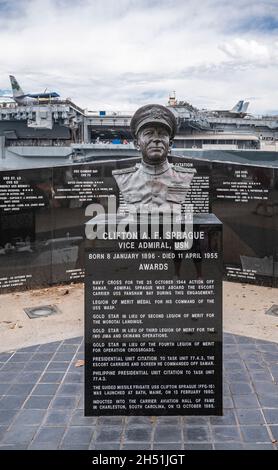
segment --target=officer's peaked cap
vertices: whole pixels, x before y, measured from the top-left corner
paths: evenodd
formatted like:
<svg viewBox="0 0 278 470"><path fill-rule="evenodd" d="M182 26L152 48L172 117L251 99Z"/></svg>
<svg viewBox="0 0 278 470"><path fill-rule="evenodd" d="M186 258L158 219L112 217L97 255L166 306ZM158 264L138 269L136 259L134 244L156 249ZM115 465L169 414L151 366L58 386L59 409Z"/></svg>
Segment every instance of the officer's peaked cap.
<svg viewBox="0 0 278 470"><path fill-rule="evenodd" d="M175 136L177 128L176 120L174 115L167 107L157 104L150 104L139 108L135 113L132 118L130 124L131 132L134 138L136 137L138 132L143 126L150 125L162 125L167 128L169 132L171 140Z"/></svg>

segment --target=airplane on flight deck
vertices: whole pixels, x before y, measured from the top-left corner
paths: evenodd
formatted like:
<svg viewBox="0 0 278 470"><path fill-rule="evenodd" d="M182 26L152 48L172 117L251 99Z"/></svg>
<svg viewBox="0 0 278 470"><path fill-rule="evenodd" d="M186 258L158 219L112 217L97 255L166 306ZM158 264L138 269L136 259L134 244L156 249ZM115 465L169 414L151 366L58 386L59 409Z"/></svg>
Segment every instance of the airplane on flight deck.
<svg viewBox="0 0 278 470"><path fill-rule="evenodd" d="M12 88L13 96L9 98L13 98L15 102L21 105L25 105L38 103L42 102L51 101L51 98L56 98L60 96L57 92L46 92L46 91L42 93L29 93L25 94L19 85L17 80L16 79L13 75L9 75L10 79Z"/></svg>
<svg viewBox="0 0 278 470"><path fill-rule="evenodd" d="M228 110L213 110L212 113L215 113L219 115L219 116L228 117L242 117L246 116L247 112L247 109L249 105L249 102L247 101L241 100L237 102L237 103L232 109Z"/></svg>

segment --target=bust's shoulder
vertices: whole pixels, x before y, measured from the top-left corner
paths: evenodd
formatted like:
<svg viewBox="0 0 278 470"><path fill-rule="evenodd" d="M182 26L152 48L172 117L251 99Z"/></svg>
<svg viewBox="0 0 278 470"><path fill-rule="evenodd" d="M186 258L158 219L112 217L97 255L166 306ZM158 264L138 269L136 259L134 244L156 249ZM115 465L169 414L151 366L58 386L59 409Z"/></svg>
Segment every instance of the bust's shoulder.
<svg viewBox="0 0 278 470"><path fill-rule="evenodd" d="M125 168L114 170L112 172L113 175L119 175L130 174L135 173L138 169L137 165L132 167Z"/></svg>
<svg viewBox="0 0 278 470"><path fill-rule="evenodd" d="M173 170L179 173L189 173L194 174L196 173L196 169L195 168L185 167L175 164L173 164L172 167Z"/></svg>

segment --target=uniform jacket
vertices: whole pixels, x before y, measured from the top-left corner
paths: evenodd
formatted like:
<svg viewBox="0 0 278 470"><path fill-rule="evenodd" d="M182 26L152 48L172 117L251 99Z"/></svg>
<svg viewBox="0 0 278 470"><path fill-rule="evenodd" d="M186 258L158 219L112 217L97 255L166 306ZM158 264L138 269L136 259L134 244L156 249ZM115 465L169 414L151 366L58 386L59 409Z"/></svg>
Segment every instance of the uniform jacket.
<svg viewBox="0 0 278 470"><path fill-rule="evenodd" d="M196 170L173 165L166 161L158 165L148 165L143 161L135 166L118 170L114 170L112 173L118 185L126 205L132 205L139 209L144 207L149 211L157 210L158 208L162 209L165 207L175 208L175 206L180 206L185 200L187 193Z"/></svg>

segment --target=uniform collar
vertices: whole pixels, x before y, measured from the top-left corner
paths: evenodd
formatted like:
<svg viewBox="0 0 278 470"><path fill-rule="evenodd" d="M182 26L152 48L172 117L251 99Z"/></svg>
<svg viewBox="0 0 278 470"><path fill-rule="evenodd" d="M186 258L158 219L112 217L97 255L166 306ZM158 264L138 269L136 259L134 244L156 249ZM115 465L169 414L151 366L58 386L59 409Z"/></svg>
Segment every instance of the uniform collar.
<svg viewBox="0 0 278 470"><path fill-rule="evenodd" d="M150 175L160 175L164 173L168 170L170 169L170 165L167 159L162 163L157 165L150 165L146 163L142 160L138 167L140 167L144 173L146 173Z"/></svg>

